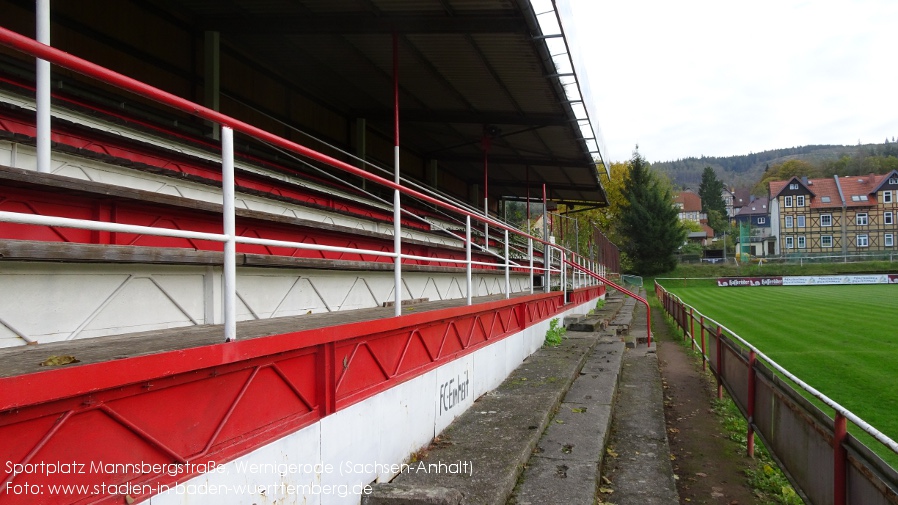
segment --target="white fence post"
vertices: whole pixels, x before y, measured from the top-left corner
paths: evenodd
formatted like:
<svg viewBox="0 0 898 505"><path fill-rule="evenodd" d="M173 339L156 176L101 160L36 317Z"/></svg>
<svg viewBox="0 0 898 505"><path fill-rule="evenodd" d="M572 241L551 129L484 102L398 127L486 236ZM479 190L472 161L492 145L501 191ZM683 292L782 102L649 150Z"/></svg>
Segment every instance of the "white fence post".
<svg viewBox="0 0 898 505"><path fill-rule="evenodd" d="M472 305L472 254L471 231L471 218L469 214L466 217L466 283L467 305Z"/></svg>
<svg viewBox="0 0 898 505"><path fill-rule="evenodd" d="M43 173L51 173L51 67L50 62L42 59L36 59L36 119L37 139L36 143L37 171ZM50 0L36 0L36 33L37 41L46 45L50 45Z"/></svg>
<svg viewBox="0 0 898 505"><path fill-rule="evenodd" d="M230 342L236 340L236 240L235 207L234 158L234 149L233 130L228 127L222 126L221 130L222 152L223 229L223 234L227 236L224 246L223 278L224 324L225 341Z"/></svg>
<svg viewBox="0 0 898 505"><path fill-rule="evenodd" d="M504 233L505 244L504 248L505 256L505 289L506 299L510 298L510 266L509 243L509 234L508 230L505 230Z"/></svg>

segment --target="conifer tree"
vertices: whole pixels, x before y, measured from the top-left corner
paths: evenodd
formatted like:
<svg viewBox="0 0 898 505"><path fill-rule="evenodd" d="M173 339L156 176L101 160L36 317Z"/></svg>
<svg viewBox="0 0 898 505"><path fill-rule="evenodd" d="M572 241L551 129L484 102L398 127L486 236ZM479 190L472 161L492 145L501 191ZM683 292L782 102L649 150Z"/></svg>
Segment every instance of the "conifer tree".
<svg viewBox="0 0 898 505"><path fill-rule="evenodd" d="M629 163L629 175L622 190L627 202L622 209L618 225L618 229L623 240L622 249L631 262L635 272L641 275L652 275L672 270L676 265L675 253L684 243L686 232L678 218L678 212L674 206L669 186L663 183L636 149Z"/></svg>
<svg viewBox="0 0 898 505"><path fill-rule="evenodd" d="M713 169L709 166L704 169L698 192L702 202L702 212L708 216L708 224L718 233L723 231L728 224L726 205L722 195L724 188L723 182L718 179Z"/></svg>

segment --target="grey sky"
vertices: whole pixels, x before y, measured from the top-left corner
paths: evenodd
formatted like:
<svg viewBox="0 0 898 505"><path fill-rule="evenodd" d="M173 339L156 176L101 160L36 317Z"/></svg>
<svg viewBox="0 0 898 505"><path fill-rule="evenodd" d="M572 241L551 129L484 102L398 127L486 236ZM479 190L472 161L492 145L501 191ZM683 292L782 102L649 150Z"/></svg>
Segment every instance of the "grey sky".
<svg viewBox="0 0 898 505"><path fill-rule="evenodd" d="M608 160L621 162L629 158L636 143L648 161L663 161L692 156L726 156L808 144L850 144L879 142L898 135L898 110L894 96L898 95L898 44L894 35L898 24L898 0L757 0L749 3L714 0L562 0L571 3L577 24L567 30L572 52L578 52L586 65L594 107L605 142Z"/></svg>

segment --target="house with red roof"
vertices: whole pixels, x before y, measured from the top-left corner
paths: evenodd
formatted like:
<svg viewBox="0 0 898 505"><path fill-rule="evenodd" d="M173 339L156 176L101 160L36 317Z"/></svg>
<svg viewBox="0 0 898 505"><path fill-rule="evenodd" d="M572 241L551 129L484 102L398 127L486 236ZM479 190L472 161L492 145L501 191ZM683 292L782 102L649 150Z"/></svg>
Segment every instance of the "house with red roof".
<svg viewBox="0 0 898 505"><path fill-rule="evenodd" d="M677 193L674 197L674 206L679 210L679 218L681 221L690 220L700 223L707 220L707 216L702 211L702 202L699 195L691 191L684 191Z"/></svg>
<svg viewBox="0 0 898 505"><path fill-rule="evenodd" d="M775 254L806 253L820 253L845 254L894 250L898 226L895 219L898 214L898 170L887 174L811 179L794 177L786 181L772 181L769 186L770 197L771 233L777 238Z"/></svg>
<svg viewBox="0 0 898 505"><path fill-rule="evenodd" d="M708 224L707 215L702 212L702 201L698 194L691 191L678 192L674 197L674 205L678 210L680 221L693 221L700 224L702 231L690 231L687 236L689 241L699 243L704 246L710 245L714 238L714 231Z"/></svg>

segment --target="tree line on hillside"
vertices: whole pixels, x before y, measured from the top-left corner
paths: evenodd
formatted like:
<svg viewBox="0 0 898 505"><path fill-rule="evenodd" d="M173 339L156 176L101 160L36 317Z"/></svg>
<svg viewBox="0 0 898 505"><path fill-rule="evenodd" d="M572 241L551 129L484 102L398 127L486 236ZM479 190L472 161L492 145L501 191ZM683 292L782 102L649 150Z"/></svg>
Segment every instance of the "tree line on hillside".
<svg viewBox="0 0 898 505"><path fill-rule="evenodd" d="M701 181L705 168L711 167L720 179L729 187L754 187L769 168L793 160L801 160L816 166L830 163L842 165L842 170L857 170L861 173L882 170L882 160L876 159L898 156L898 142L893 140L885 139L884 144L876 144L849 146L827 145L811 145L782 149L771 150L745 155L722 157L693 157L669 161L652 163L652 167L669 178L676 189L696 189Z"/></svg>
<svg viewBox="0 0 898 505"><path fill-rule="evenodd" d="M798 159L792 160L766 168L760 179L752 188L752 194L759 195L767 195L770 181L787 180L795 176L799 177L818 178L830 178L835 175L842 177L849 176L865 175L870 173L883 174L898 169L898 144L887 142L881 146L858 150L854 156L844 155L835 160L827 160L815 163Z"/></svg>
<svg viewBox="0 0 898 505"><path fill-rule="evenodd" d="M680 222L673 198L674 185L666 174L642 158L637 148L630 160L624 163L611 163L610 178L601 170L597 169L608 199L607 207L585 209L561 204L556 212L578 222L579 236L565 238L565 246L588 252L593 229L597 228L621 249L623 271L647 276L671 271L676 266L676 253L683 250L689 224ZM753 195L767 195L767 184L773 180L785 180L794 176L814 178L865 174L873 172L882 174L898 168L898 143L887 140L883 145L855 147L851 155L843 154L835 158L824 158L813 161L792 158L765 165L754 182ZM727 184L711 165L705 165L701 170L697 185L702 204L702 212L708 216L708 224L716 233L734 235L738 232L728 220L722 193ZM506 206L508 221L514 224L522 220L521 227L532 226L532 222L527 225L523 203L513 204ZM531 217L541 215L541 204L531 203Z"/></svg>

